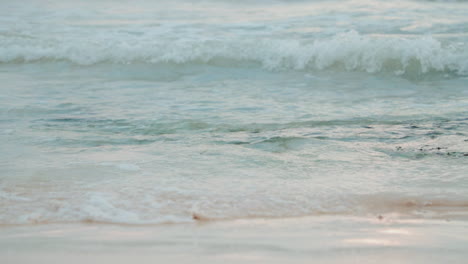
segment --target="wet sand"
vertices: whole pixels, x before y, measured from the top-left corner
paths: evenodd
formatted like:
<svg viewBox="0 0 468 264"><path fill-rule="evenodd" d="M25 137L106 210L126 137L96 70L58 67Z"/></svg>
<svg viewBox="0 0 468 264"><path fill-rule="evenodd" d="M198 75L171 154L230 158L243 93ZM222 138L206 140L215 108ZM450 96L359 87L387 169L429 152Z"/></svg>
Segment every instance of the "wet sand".
<svg viewBox="0 0 468 264"><path fill-rule="evenodd" d="M468 256L468 223L464 221L419 219L400 219L394 216L359 218L340 216L311 217L280 219L250 219L227 221L200 221L190 224L148 225L64 224L5 226L0 227L0 263L14 264L19 263L203 263L442 263L465 263Z"/></svg>

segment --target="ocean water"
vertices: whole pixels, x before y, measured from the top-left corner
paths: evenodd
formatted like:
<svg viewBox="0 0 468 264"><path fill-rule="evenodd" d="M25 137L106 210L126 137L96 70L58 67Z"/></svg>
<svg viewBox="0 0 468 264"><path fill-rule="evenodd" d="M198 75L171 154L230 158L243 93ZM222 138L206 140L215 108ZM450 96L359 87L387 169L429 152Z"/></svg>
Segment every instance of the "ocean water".
<svg viewBox="0 0 468 264"><path fill-rule="evenodd" d="M139 225L173 223L193 223L201 220L265 219L331 215L343 217L454 220L466 221L468 214L468 1L275 1L271 0L253 1L54 1L0 1L0 225L107 223Z"/></svg>

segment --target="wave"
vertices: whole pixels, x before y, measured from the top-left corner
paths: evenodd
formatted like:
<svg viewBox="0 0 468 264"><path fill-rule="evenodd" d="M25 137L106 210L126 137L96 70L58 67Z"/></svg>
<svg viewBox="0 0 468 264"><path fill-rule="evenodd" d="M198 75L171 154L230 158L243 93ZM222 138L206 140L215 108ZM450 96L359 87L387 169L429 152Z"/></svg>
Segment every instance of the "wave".
<svg viewBox="0 0 468 264"><path fill-rule="evenodd" d="M290 192L308 188L295 185L294 190L288 189L289 183L267 191L261 188L255 192L244 190L226 192L221 190L217 193L201 193L200 190L182 189L178 187L169 187L155 191L148 187L141 187L135 192L129 193L130 187L125 188L121 191L90 191L54 192L39 194L35 192L28 194L15 192L6 188L0 189L2 212L0 216L0 225L13 225L81 222L88 223L132 224L138 225L180 223L192 223L196 221L212 221L257 218L283 218L326 215L348 215L368 217L387 216L402 218L449 219L466 220L468 216L468 197L455 194L423 194L393 193L347 194L325 191Z"/></svg>
<svg viewBox="0 0 468 264"><path fill-rule="evenodd" d="M156 36L148 37L121 34L102 36L89 36L76 39L77 36L61 38L27 37L19 35L0 35L0 63L26 63L50 61L65 61L82 66L98 64L129 64L136 63L159 64L206 64L220 66L260 66L268 70L318 70L337 69L349 71L380 72L390 72L394 74L422 74L434 72L449 73L460 75L468 75L468 48L465 43L457 42L443 43L439 40L430 36L411 38L394 38L363 35L353 31L326 38L320 38L313 40L283 39L221 38L217 39L161 37Z"/></svg>

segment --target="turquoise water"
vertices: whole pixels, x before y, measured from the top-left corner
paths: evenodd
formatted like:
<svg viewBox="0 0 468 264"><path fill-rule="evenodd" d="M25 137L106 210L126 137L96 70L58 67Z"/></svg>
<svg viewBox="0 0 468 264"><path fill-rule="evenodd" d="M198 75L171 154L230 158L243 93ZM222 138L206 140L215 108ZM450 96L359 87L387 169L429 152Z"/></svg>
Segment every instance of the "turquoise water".
<svg viewBox="0 0 468 264"><path fill-rule="evenodd" d="M157 2L67 1L24 1L20 3L2 3L0 17L0 224L92 222L146 224L194 222L193 216L210 219L311 216L325 214L372 216L390 214L406 218L465 218L468 206L468 45L468 3L463 1L266 1L252 2L194 1Z"/></svg>

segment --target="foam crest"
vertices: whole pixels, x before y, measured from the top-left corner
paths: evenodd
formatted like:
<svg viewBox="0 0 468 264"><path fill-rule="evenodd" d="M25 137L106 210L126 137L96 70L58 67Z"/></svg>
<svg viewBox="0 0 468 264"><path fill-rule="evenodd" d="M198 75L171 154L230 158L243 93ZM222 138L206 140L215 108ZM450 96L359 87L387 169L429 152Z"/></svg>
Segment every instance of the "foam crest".
<svg viewBox="0 0 468 264"><path fill-rule="evenodd" d="M465 44L456 42L443 43L439 40L429 36L413 38L394 38L363 35L353 31L315 40L234 38L230 37L220 38L206 38L190 36L166 36L159 34L130 35L122 33L107 33L103 35L91 35L84 39L82 34L71 35L64 38L47 38L39 36L32 38L0 35L0 63L27 63L45 61L66 61L80 65L89 65L106 63L117 64L146 63L153 64L169 63L176 64L211 64L225 66L241 66L257 64L268 70L318 70L337 69L350 71L381 72L389 72L397 74L416 74L432 72L443 72L464 75L468 75L468 49Z"/></svg>

